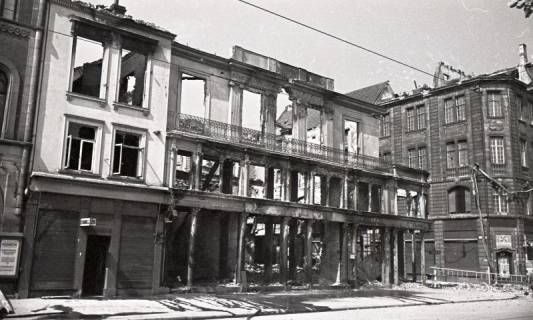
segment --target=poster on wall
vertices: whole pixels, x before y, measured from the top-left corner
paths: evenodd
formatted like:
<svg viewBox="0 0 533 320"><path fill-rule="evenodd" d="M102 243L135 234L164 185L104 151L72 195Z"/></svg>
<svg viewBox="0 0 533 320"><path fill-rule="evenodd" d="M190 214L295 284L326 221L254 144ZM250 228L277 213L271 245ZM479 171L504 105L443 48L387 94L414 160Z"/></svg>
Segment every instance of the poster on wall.
<svg viewBox="0 0 533 320"><path fill-rule="evenodd" d="M512 247L512 239L511 235L496 235L496 248L499 249L505 249L503 248L511 249Z"/></svg>
<svg viewBox="0 0 533 320"><path fill-rule="evenodd" d="M0 277L14 277L17 275L19 254L20 252L20 241L16 239L2 239L0 242Z"/></svg>

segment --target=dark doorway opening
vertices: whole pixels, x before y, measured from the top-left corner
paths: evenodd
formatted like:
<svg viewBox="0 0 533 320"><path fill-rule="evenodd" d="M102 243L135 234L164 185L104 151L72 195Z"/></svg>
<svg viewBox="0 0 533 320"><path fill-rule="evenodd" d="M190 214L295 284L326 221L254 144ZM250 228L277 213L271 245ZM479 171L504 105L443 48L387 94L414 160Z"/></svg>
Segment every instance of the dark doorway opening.
<svg viewBox="0 0 533 320"><path fill-rule="evenodd" d="M105 283L106 267L106 259L109 247L110 237L108 236L89 235L87 241L86 254L83 278L83 295L102 295Z"/></svg>

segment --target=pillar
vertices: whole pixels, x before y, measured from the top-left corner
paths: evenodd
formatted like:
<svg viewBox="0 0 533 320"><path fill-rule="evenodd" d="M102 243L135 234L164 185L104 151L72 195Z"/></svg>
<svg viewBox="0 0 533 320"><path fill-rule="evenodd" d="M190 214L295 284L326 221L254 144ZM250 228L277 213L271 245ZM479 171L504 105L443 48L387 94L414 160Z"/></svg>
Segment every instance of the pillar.
<svg viewBox="0 0 533 320"><path fill-rule="evenodd" d="M242 104L243 88L240 84L230 81L229 85L231 89L230 96L230 102L229 115L228 119L230 120L230 124L239 128L242 126ZM234 137L241 134L238 132L233 132L232 130L231 135Z"/></svg>
<svg viewBox="0 0 533 320"><path fill-rule="evenodd" d="M425 218L426 216L426 196L423 189L420 189L419 193L418 194L418 199L419 203L418 208L418 217L421 218Z"/></svg>
<svg viewBox="0 0 533 320"><path fill-rule="evenodd" d="M281 175L280 179L281 187L281 197L282 201L289 201L288 191L287 193L288 187L288 183L289 185L288 172L289 171L288 167L285 167L281 169Z"/></svg>
<svg viewBox="0 0 533 320"><path fill-rule="evenodd" d="M191 169L192 173L191 177L192 177L191 189L195 190L199 190L201 187L202 164L203 160L203 155L201 151L201 145L197 145L197 151L193 153L193 156Z"/></svg>
<svg viewBox="0 0 533 320"><path fill-rule="evenodd" d="M323 191L326 195L326 206L330 206L330 189L331 177L329 174L325 177L326 179L326 186L325 190L321 190L322 193Z"/></svg>
<svg viewBox="0 0 533 320"><path fill-rule="evenodd" d="M240 215L239 227L238 250L237 254L236 279L237 283L241 284L243 280L242 278L242 274L244 270L245 248L247 223L248 214L242 212Z"/></svg>
<svg viewBox="0 0 533 320"><path fill-rule="evenodd" d="M420 251L421 257L420 255L421 264L421 268L420 266L421 272L421 278L422 284L425 284L426 282L426 277L425 258L425 245L424 232L421 231L420 233L421 237L421 246Z"/></svg>
<svg viewBox="0 0 533 320"><path fill-rule="evenodd" d="M265 182L264 186L265 190L265 198L269 199L273 199L274 197L274 168L271 167L267 164L265 167Z"/></svg>
<svg viewBox="0 0 533 320"><path fill-rule="evenodd" d="M194 260L194 253L196 237L197 226L197 222L199 209L197 208L193 208L191 214L191 224L190 229L189 246L188 250L187 271L187 286L192 288L193 282Z"/></svg>
<svg viewBox="0 0 533 320"><path fill-rule="evenodd" d="M249 157L246 153L244 160L243 159L240 163L240 167L239 186L239 196L248 197L249 195L249 161Z"/></svg>
<svg viewBox="0 0 533 320"><path fill-rule="evenodd" d="M368 184L368 206L367 210L368 212L372 212L372 190L373 184L369 183Z"/></svg>
<svg viewBox="0 0 533 320"><path fill-rule="evenodd" d="M341 248L340 252L341 256L339 260L340 279L340 283L345 284L347 283L349 266L348 267L349 255L348 249L349 231L349 224L345 222L342 224L341 231L342 235L341 236Z"/></svg>
<svg viewBox="0 0 533 320"><path fill-rule="evenodd" d="M307 131L307 110L306 106L301 103L298 99L293 99L292 110L292 138L298 140L302 141L306 141Z"/></svg>
<svg viewBox="0 0 533 320"><path fill-rule="evenodd" d="M393 275L394 283L395 285L399 285L400 281L399 276L399 260L400 262L399 255L399 232L402 232L401 231L397 229L393 229Z"/></svg>
<svg viewBox="0 0 533 320"><path fill-rule="evenodd" d="M384 186L382 186L381 197L381 213L385 214L389 214L390 212L389 190L386 185Z"/></svg>
<svg viewBox="0 0 533 320"><path fill-rule="evenodd" d="M87 230L83 227L78 227L78 232L76 246L76 259L74 265L74 280L73 280L75 292L74 295L77 298L81 297L82 293L84 268L86 256L85 254L88 234L87 236ZM86 207L80 210L80 218L85 218L89 217L89 211Z"/></svg>
<svg viewBox="0 0 533 320"><path fill-rule="evenodd" d="M219 160L219 191L220 193L224 193L225 189L225 185L227 182L227 180L225 176L225 157L224 155L220 155ZM232 181L230 180L229 180L230 182Z"/></svg>
<svg viewBox="0 0 533 320"><path fill-rule="evenodd" d="M285 285L287 281L288 269L287 267L288 263L288 245L289 229L289 225L290 217L283 217L280 228L281 237L280 252L280 282Z"/></svg>
<svg viewBox="0 0 533 320"><path fill-rule="evenodd" d="M276 93L272 93L268 92L261 95L261 125L263 133L267 136L272 136L272 139L275 132L276 110L276 103L277 97Z"/></svg>
<svg viewBox="0 0 533 320"><path fill-rule="evenodd" d="M358 249L357 240L359 236L359 226L357 225L353 225L352 230L352 252L354 256L353 264L352 269L352 278L354 282L354 285L357 286L358 284L358 280L357 276L358 276L357 270L358 264L358 258L359 254Z"/></svg>
<svg viewBox="0 0 533 320"><path fill-rule="evenodd" d="M313 225L314 221L312 220L307 220L306 222L306 226L305 249L305 266L306 282L312 286L312 254L313 242L312 244L313 236Z"/></svg>
<svg viewBox="0 0 533 320"><path fill-rule="evenodd" d="M393 186L391 186L392 190L391 189L392 195L392 202L391 207L392 205L391 211L392 209L392 214L397 215L399 214L398 209L398 202L397 187L395 182Z"/></svg>
<svg viewBox="0 0 533 320"><path fill-rule="evenodd" d="M416 282L416 235L413 230L412 236L411 249L411 255L412 273L412 281L415 282Z"/></svg>
<svg viewBox="0 0 533 320"><path fill-rule="evenodd" d="M265 246L264 255L265 253L264 262L265 260L264 267L264 282L268 284L272 279L272 258L273 250L272 252L273 246L273 218L268 215L265 219L265 237L264 242Z"/></svg>
<svg viewBox="0 0 533 320"><path fill-rule="evenodd" d="M349 199L348 180L348 175L346 172L343 178L343 200L341 206L341 208L348 209L349 207Z"/></svg>
<svg viewBox="0 0 533 320"><path fill-rule="evenodd" d="M156 223L156 229L155 231L156 239L154 247L154 261L153 265L152 286L152 294L158 294L160 289L161 283L161 279L162 267L164 251L164 216L160 213L158 213Z"/></svg>
<svg viewBox="0 0 533 320"><path fill-rule="evenodd" d="M308 196L309 194L308 201L309 199L308 204L315 204L315 176L316 174L314 170L310 170L312 171L309 171L308 180Z"/></svg>
<svg viewBox="0 0 533 320"><path fill-rule="evenodd" d="M357 178L354 182L353 199L353 204L354 210L358 211L359 210L358 205L359 188L358 187L358 181Z"/></svg>
<svg viewBox="0 0 533 320"><path fill-rule="evenodd" d="M289 224L289 280L295 280L296 278L297 272L298 258L296 254L296 238L298 231L298 222L296 219L292 219Z"/></svg>
<svg viewBox="0 0 533 320"><path fill-rule="evenodd" d="M382 271L383 269L382 279L383 285L389 286L391 283L390 284L391 262L391 248L390 244L391 240L390 235L390 228L386 227L384 228L383 243L383 249L384 253L383 260L383 266Z"/></svg>

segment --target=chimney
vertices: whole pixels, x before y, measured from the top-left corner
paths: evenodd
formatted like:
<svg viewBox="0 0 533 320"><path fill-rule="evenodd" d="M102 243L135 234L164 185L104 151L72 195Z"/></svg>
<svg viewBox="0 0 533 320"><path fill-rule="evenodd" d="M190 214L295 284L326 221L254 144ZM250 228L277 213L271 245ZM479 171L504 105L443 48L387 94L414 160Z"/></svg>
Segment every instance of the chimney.
<svg viewBox="0 0 533 320"><path fill-rule="evenodd" d="M114 3L110 6L110 10L114 13L120 15L125 15L126 11L126 7L122 6L119 4L119 0L114 0Z"/></svg>
<svg viewBox="0 0 533 320"><path fill-rule="evenodd" d="M519 61L518 68L519 80L524 83L526 84L530 84L533 80L527 70L528 59L527 52L527 48L525 44L521 44L520 43L518 53L519 51Z"/></svg>

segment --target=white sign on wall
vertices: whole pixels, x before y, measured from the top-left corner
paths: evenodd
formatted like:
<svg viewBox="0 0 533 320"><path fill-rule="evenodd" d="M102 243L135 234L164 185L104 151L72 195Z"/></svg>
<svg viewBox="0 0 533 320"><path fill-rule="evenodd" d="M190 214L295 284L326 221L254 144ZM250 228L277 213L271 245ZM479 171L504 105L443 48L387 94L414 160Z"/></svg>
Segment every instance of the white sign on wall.
<svg viewBox="0 0 533 320"><path fill-rule="evenodd" d="M17 271L19 254L20 246L20 241L13 239L2 239L0 242L0 276L17 276Z"/></svg>
<svg viewBox="0 0 533 320"><path fill-rule="evenodd" d="M511 235L496 235L496 247L497 249L504 248L512 248L512 239Z"/></svg>

